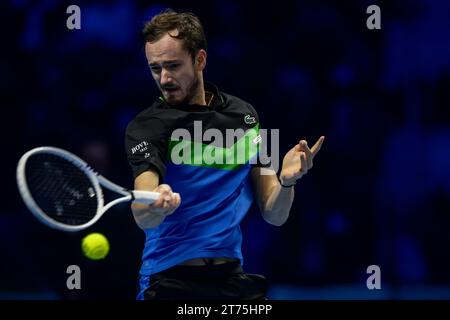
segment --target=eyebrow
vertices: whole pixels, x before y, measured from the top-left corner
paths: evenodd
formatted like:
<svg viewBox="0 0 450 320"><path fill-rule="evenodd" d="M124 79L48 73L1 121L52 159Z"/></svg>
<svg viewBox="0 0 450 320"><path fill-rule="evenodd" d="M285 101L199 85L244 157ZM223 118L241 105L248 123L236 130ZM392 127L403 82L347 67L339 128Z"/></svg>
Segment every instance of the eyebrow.
<svg viewBox="0 0 450 320"><path fill-rule="evenodd" d="M163 65L165 65L175 63L181 63L181 60L169 60L165 61L161 64ZM151 67L158 66L160 65L160 63L149 63L150 68Z"/></svg>

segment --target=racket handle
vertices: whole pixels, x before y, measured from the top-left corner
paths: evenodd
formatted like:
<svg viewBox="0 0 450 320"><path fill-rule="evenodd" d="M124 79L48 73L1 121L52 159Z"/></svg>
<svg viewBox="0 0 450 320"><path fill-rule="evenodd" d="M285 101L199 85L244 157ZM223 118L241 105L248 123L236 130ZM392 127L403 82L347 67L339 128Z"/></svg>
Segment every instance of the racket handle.
<svg viewBox="0 0 450 320"><path fill-rule="evenodd" d="M161 193L156 192L146 191L134 190L130 192L132 192L134 196L134 201L140 203L149 205L156 201L159 198L160 194ZM173 193L178 195L180 195L177 193Z"/></svg>
<svg viewBox="0 0 450 320"><path fill-rule="evenodd" d="M160 194L161 193L156 192L146 191L137 190L134 190L130 192L132 192L134 196L134 201L140 203L149 205L151 204L159 198Z"/></svg>

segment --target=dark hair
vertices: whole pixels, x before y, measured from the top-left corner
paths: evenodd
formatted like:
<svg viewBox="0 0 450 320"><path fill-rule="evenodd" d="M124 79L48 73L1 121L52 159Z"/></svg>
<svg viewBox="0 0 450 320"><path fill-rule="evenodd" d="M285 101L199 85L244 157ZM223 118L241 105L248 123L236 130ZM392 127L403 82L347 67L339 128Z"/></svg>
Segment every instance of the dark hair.
<svg viewBox="0 0 450 320"><path fill-rule="evenodd" d="M202 25L198 17L192 13L186 12L178 13L170 9L168 9L163 12L153 17L150 21L146 22L142 32L146 42L154 42L162 38L167 32L177 29L179 34L176 36L169 35L174 38L183 40L183 48L188 51L194 61L196 55L200 49L206 50L207 43Z"/></svg>

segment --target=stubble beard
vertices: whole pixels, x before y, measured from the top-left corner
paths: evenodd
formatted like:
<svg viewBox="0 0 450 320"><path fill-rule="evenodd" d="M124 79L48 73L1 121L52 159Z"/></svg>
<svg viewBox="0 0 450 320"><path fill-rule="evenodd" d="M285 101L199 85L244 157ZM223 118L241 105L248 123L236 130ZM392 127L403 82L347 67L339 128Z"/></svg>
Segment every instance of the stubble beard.
<svg viewBox="0 0 450 320"><path fill-rule="evenodd" d="M177 100L173 101L169 100L170 99L165 98L166 102L170 105L173 105L192 104L193 101L198 91L198 88L200 84L199 79L199 77L195 74L193 80L187 89L187 93L185 97L182 100L178 101Z"/></svg>

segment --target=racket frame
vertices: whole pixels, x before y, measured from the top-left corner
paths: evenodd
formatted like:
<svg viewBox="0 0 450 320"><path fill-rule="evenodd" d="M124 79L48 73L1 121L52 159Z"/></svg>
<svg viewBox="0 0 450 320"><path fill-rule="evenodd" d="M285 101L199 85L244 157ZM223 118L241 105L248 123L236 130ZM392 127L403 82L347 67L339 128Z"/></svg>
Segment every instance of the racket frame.
<svg viewBox="0 0 450 320"><path fill-rule="evenodd" d="M151 204L158 198L160 194L156 192L132 190L126 189L110 181L99 174L95 171L83 160L77 156L65 150L59 148L47 146L43 146L28 151L21 157L17 165L16 176L18 188L23 200L28 208L39 221L52 228L69 232L76 232L88 228L97 222L105 212L115 205L124 202L131 201L135 201L147 204ZM82 171L92 184L97 198L97 210L95 216L87 222L81 225L73 226L62 223L48 216L37 204L33 198L27 184L25 171L27 160L32 156L37 154L51 154L62 158L70 162ZM106 188L123 196L104 205L104 198L101 185Z"/></svg>

